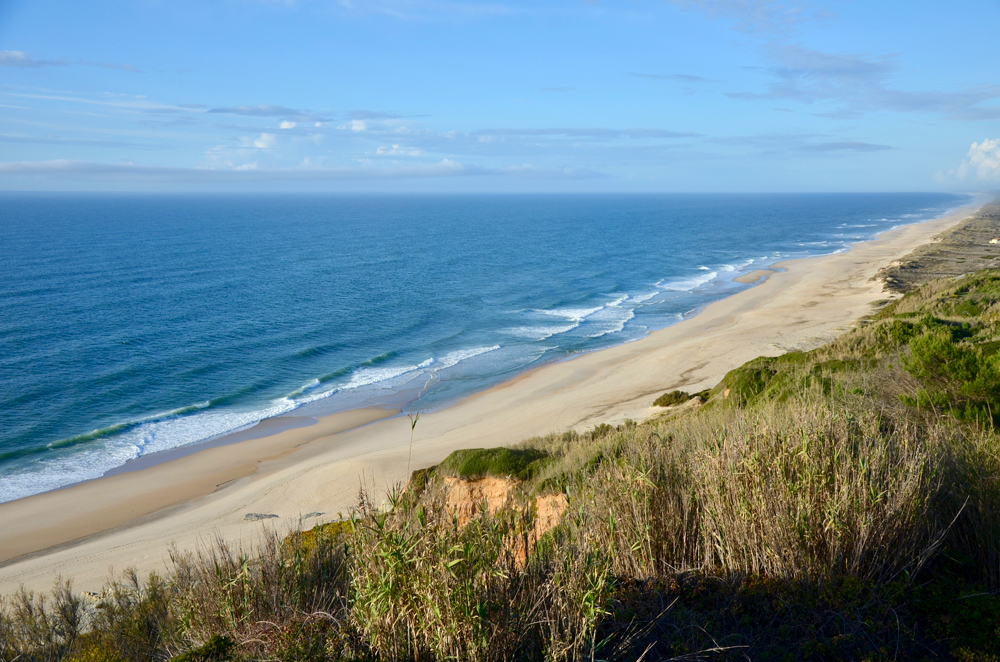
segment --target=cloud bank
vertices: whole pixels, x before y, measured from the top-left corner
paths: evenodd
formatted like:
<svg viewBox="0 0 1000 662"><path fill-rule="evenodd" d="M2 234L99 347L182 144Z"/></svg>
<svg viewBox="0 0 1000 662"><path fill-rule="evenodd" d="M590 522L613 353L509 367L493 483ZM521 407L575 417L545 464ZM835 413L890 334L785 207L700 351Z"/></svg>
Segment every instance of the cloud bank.
<svg viewBox="0 0 1000 662"><path fill-rule="evenodd" d="M258 105L248 106L244 105L235 107L214 107L207 110L208 113L219 114L228 114L253 117L282 117L298 121L327 121L324 117L309 111L299 110L277 105Z"/></svg>
<svg viewBox="0 0 1000 662"><path fill-rule="evenodd" d="M522 166L511 168L487 168L446 159L400 166L374 167L364 164L356 166L324 168L301 167L297 168L261 168L254 164L231 168L181 168L138 165L129 163L104 163L57 159L41 161L0 162L0 175L63 179L67 177L86 180L163 183L197 183L202 184L252 182L365 180L441 177L494 176L557 179L584 179L604 177L602 173L582 169L566 168L553 168L547 169Z"/></svg>
<svg viewBox="0 0 1000 662"><path fill-rule="evenodd" d="M828 53L795 45L771 44L765 48L765 55L773 64L767 67L747 67L768 72L775 77L763 93L728 92L730 98L752 100L791 100L807 104L827 101L842 104L843 108L833 113L822 113L817 115L835 119L854 119L866 112L881 110L897 112L927 112L944 114L957 119L994 119L1000 116L1000 108L978 106L983 102L1000 98L1000 85L983 85L963 90L944 92L928 90L904 90L893 88L888 79L899 70L895 57L883 55Z"/></svg>
<svg viewBox="0 0 1000 662"><path fill-rule="evenodd" d="M1000 182L1000 138L985 139L981 142L973 142L957 172L958 177L964 179L974 176L977 180L987 182Z"/></svg>

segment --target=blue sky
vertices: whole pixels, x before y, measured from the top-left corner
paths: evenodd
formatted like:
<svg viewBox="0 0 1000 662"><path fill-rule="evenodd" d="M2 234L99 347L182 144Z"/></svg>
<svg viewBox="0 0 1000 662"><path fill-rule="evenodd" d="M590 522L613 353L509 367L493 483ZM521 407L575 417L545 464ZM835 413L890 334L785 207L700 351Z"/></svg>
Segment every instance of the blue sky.
<svg viewBox="0 0 1000 662"><path fill-rule="evenodd" d="M0 190L497 192L520 191L614 192L987 190L1000 188L1000 56L995 48L1000 5L996 0L931 1L683 0L469 0L0 0Z"/></svg>

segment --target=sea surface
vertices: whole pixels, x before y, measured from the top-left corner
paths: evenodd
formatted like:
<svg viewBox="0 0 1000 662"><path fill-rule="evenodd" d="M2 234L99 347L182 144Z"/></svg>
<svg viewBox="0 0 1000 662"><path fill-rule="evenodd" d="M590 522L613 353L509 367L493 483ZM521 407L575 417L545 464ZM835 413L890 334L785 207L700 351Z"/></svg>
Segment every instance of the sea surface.
<svg viewBox="0 0 1000 662"><path fill-rule="evenodd" d="M732 278L783 259L831 253L897 225L928 219L971 200L966 196L940 194L386 196L0 195L0 502L98 477L140 456L205 441L278 415L318 415L373 404L427 412L540 364L634 340L746 287Z"/></svg>

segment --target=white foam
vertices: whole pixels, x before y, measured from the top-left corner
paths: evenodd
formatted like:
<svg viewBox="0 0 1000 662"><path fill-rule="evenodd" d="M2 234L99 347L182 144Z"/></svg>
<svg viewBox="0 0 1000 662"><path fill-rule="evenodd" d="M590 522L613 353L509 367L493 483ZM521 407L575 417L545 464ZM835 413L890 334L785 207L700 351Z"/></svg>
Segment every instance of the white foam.
<svg viewBox="0 0 1000 662"><path fill-rule="evenodd" d="M249 428L262 420L288 412L297 407L296 403L286 397L272 402L270 408L248 411L207 411L188 416L180 415L149 421L123 433L104 439L97 440L91 445L58 450L34 462L18 467L16 473L4 475L0 481L0 502L8 501L82 481L100 477L106 472L142 455L184 446ZM186 411L188 407L172 411Z"/></svg>
<svg viewBox="0 0 1000 662"><path fill-rule="evenodd" d="M364 368L357 370L352 374L349 382L339 387L342 390L349 390L386 382L415 371L419 369L418 366L400 366L398 367L380 367Z"/></svg>
<svg viewBox="0 0 1000 662"><path fill-rule="evenodd" d="M580 326L579 322L575 322L570 324L561 326L524 326L505 329L501 332L519 337L534 340L543 340L572 330Z"/></svg>
<svg viewBox="0 0 1000 662"><path fill-rule="evenodd" d="M614 300L605 305L615 307L619 306L624 302L629 299L629 294L624 294L619 296Z"/></svg>
<svg viewBox="0 0 1000 662"><path fill-rule="evenodd" d="M298 404L287 396L272 401L268 408L245 411L208 411L192 416L187 416L141 426L117 438L134 443L142 455L187 445L245 429L258 423L262 420L286 413L296 408Z"/></svg>
<svg viewBox="0 0 1000 662"><path fill-rule="evenodd" d="M609 307L597 313L587 319L587 328L596 327L592 330L589 330L586 336L592 338L600 337L605 335L622 331L629 320L633 319L635 315L634 310L630 308L613 307Z"/></svg>
<svg viewBox="0 0 1000 662"><path fill-rule="evenodd" d="M535 309L534 312L552 316L560 317L577 322L581 321L591 315L604 308L604 305L591 308L579 308L547 309Z"/></svg>
<svg viewBox="0 0 1000 662"><path fill-rule="evenodd" d="M665 282L661 281L655 285L661 289L673 291L691 291L702 285L706 284L718 276L718 272L712 271L703 275L681 280Z"/></svg>
<svg viewBox="0 0 1000 662"><path fill-rule="evenodd" d="M500 349L500 345L495 345L488 347L481 347L454 351L447 354L439 360L439 364L434 371L442 370L453 366L465 360Z"/></svg>
<svg viewBox="0 0 1000 662"><path fill-rule="evenodd" d="M288 413L306 403L329 397L335 393L363 388L388 388L405 382L433 364L439 370L453 366L464 360L499 349L499 345L454 351L437 360L430 358L417 365L361 368L350 374L348 381L321 392L306 393L321 384L318 379L311 380L285 397L274 400L267 407L247 411L219 410L200 411L187 416L183 414L208 407L210 403L205 402L144 417L136 427L105 439L99 439L92 445L59 451L18 468L16 473L0 476L0 503L102 476L106 472L140 456L193 444L247 429L266 419Z"/></svg>
<svg viewBox="0 0 1000 662"><path fill-rule="evenodd" d="M744 269L755 262L756 260L752 258L748 258L736 264L724 264L718 269L722 272L729 273L740 271Z"/></svg>
<svg viewBox="0 0 1000 662"><path fill-rule="evenodd" d="M206 408L210 405L210 401L203 402L162 412L137 419L132 422L140 423L152 421L156 421L169 418L193 411Z"/></svg>
<svg viewBox="0 0 1000 662"><path fill-rule="evenodd" d="M320 380L318 378L314 378L314 379L308 382L297 389L288 394L288 397L294 397L299 395L306 391L314 388L320 384Z"/></svg>
<svg viewBox="0 0 1000 662"><path fill-rule="evenodd" d="M386 382L393 382L399 378L408 375L415 377L416 373L433 364L435 359L431 358L416 365L389 367L370 367L358 369L351 373L349 379L346 383L339 383L324 391L297 398L294 406L299 406L327 398L340 392L375 386L382 388L389 388L393 385Z"/></svg>
<svg viewBox="0 0 1000 662"><path fill-rule="evenodd" d="M102 444L91 448L42 460L26 465L19 466L14 473L0 474L0 503L59 488L76 482L99 477L109 470L120 465L137 456L137 449L125 446L109 447Z"/></svg>
<svg viewBox="0 0 1000 662"><path fill-rule="evenodd" d="M708 267L703 265L700 265L696 268L699 270L708 271L712 270Z"/></svg>
<svg viewBox="0 0 1000 662"><path fill-rule="evenodd" d="M630 296L631 301L635 303L640 304L656 296L660 292L654 292L650 293L647 293Z"/></svg>

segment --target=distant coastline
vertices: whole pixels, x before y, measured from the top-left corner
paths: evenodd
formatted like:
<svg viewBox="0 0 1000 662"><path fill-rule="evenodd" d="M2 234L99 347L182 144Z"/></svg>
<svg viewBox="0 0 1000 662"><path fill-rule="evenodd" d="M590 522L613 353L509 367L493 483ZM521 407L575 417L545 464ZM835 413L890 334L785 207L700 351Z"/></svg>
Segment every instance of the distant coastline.
<svg viewBox="0 0 1000 662"><path fill-rule="evenodd" d="M48 289L33 295L32 269L12 263L13 305L69 312L20 324L22 355L9 357L19 369L4 398L11 423L0 443L0 499L8 500L158 463L357 408L438 410L542 365L642 338L750 285L740 274L794 256L836 250L891 226L918 220L926 203L955 198L896 195L757 196L569 196L402 198L383 204L368 196L349 200L333 219L362 218L371 205L397 218L378 232L351 226L360 236L351 249L391 275L371 282L372 301L349 282L370 277L371 269L342 268L330 255L342 236L328 233L304 250L292 234L271 252L275 267L265 269L266 284L286 278L290 282L258 296L259 280L242 255L255 247L235 231L253 209L231 208L234 198L126 198L121 223L152 206L206 215L223 226L216 234L167 215L142 227L144 243L106 278L92 261L117 265L113 242L130 241L129 235L102 226L100 196L66 197L49 210L39 196L12 216L35 214L39 228L56 221L46 218L70 204L82 225L108 237L68 266L33 267ZM485 275L501 274L507 261L515 259L506 291L466 273L493 259L485 225L443 247L435 234L481 216L484 210L501 221L527 214L526 238L514 243ZM57 240L53 248L22 250L29 266L76 249ZM370 247L401 240L414 246L412 256ZM261 223L295 203L294 198L277 197ZM320 197L293 213L329 215ZM447 274L460 295L432 291ZM145 243L180 256L158 262ZM626 227L630 236L619 237L610 253L606 240ZM356 292L357 302L340 305L340 292ZM578 256L560 268L549 266L560 255ZM82 235L72 240L86 247L95 240ZM352 325L362 309L371 321ZM760 231L753 223L776 214ZM80 283L61 274L84 273ZM637 237L649 247L629 248ZM251 225L250 235L271 231ZM418 256L435 252L424 265ZM218 249L220 240L239 242ZM418 267L437 276L425 279Z"/></svg>
<svg viewBox="0 0 1000 662"><path fill-rule="evenodd" d="M169 542L191 549L207 536L220 535L227 539L252 541L259 525L245 519L247 513L274 513L280 526L294 526L307 513L324 522L351 507L360 483L378 489L405 477L409 432L406 418L384 418L386 411L362 410L320 418L316 425L284 431L276 435L208 449L161 464L0 505L6 532L0 540L0 588L48 584L54 567L72 568L82 587L104 578L108 564L152 569L161 565ZM700 314L634 342L582 355L570 361L544 365L422 417L415 431L412 465L418 467L435 463L454 448L503 445L549 431L587 428L600 423L643 419L651 413L652 395L677 387L692 391L714 385L725 371L756 356L810 347L830 339L867 311L884 293L872 277L879 267L906 254L969 215L971 206L941 218L894 229L843 253L782 263L762 284L708 305Z"/></svg>

